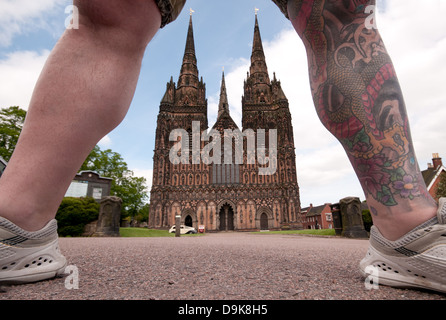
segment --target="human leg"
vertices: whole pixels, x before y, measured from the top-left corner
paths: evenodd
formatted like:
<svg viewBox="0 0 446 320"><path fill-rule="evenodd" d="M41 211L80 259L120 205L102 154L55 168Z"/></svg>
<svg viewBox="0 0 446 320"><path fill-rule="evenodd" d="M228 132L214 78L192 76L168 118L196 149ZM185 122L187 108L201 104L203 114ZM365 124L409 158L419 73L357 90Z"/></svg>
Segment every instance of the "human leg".
<svg viewBox="0 0 446 320"><path fill-rule="evenodd" d="M36 85L22 132L13 155L0 181L0 283L26 283L51 278L64 272L67 261L60 252L58 244L57 223L54 218L58 207L73 177L88 154L100 139L119 124L126 114L134 93L145 48L158 29L176 18L186 0L75 0L74 4L79 10L79 29L67 30L58 42L51 54Z"/></svg>
<svg viewBox="0 0 446 320"><path fill-rule="evenodd" d="M370 236L370 247L365 258L360 262L360 271L364 276L371 275L377 283L399 287L414 287L446 292L446 199L440 199L440 206L429 196L417 163L410 133L406 109L394 68L378 31L366 13L376 2L369 0L273 0L289 18L305 45L307 52L312 93L317 112L323 124L342 144L362 185L374 222Z"/></svg>
<svg viewBox="0 0 446 320"><path fill-rule="evenodd" d="M287 7L290 20L304 43L307 51L312 94L318 115L325 126L342 144L360 181L373 217L374 224L387 239L395 240L436 215L437 205L429 195L417 163L409 128L409 123L403 97L392 62L387 52L380 34L370 21L370 14L365 13L367 7L376 3L370 0L344 1L320 0L307 1L303 0L290 0Z"/></svg>
<svg viewBox="0 0 446 320"><path fill-rule="evenodd" d="M72 179L86 157L100 139L120 123L127 111L134 93L145 48L147 44L161 25L160 13L154 1L136 1L78 0L73 3L79 8L79 29L66 30L49 57L36 85L22 133L13 155L0 181L0 215L29 231L38 230L54 217L58 207Z"/></svg>

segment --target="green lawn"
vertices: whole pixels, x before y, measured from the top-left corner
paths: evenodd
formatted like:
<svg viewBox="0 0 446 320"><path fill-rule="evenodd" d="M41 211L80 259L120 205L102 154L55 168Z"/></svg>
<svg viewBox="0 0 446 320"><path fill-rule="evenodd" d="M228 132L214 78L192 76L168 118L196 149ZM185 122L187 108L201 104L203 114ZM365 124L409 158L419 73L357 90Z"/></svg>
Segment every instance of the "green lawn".
<svg viewBox="0 0 446 320"><path fill-rule="evenodd" d="M319 229L315 230L311 229L306 229L304 230L293 230L277 231L273 231L255 232L253 233L260 234L303 234L314 235L335 236L335 230L333 229Z"/></svg>
<svg viewBox="0 0 446 320"><path fill-rule="evenodd" d="M120 228L120 233L121 237L174 237L175 235L174 233L170 233L166 230L159 230L143 228ZM303 234L331 236L335 235L335 229L326 229L312 230L308 229L306 230L297 230L277 231L255 232L251 232L257 234ZM185 235L180 236L199 236L204 234L199 234Z"/></svg>
<svg viewBox="0 0 446 320"><path fill-rule="evenodd" d="M121 237L175 237L175 233L170 233L166 230L159 230L143 228L120 228L120 233ZM203 235L201 234L192 234L188 235L180 235L183 236L192 236Z"/></svg>
<svg viewBox="0 0 446 320"><path fill-rule="evenodd" d="M171 237L175 235L173 234L169 234L167 230L158 230L143 228L120 228L120 233L121 237Z"/></svg>

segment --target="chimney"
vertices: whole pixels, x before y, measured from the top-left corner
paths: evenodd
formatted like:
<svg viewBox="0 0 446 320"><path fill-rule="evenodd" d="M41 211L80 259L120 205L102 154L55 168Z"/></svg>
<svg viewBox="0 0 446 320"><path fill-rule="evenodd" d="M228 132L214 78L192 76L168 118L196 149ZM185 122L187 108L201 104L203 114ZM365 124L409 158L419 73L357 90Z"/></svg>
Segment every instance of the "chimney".
<svg viewBox="0 0 446 320"><path fill-rule="evenodd" d="M442 159L440 158L438 153L433 153L433 160L432 158L433 163L433 167L435 170L439 168L441 165L442 167Z"/></svg>

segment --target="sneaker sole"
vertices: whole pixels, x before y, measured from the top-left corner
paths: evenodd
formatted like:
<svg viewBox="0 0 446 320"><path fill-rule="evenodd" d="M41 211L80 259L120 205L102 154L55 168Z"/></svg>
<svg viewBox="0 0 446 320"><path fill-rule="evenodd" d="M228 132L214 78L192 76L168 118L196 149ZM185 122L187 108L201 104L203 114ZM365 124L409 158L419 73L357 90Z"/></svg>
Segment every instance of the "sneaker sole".
<svg viewBox="0 0 446 320"><path fill-rule="evenodd" d="M37 251L18 260L13 263L17 267L9 271L8 270L0 272L0 284L22 284L35 282L54 278L63 275L67 264L66 258L58 251L58 241L57 239L41 250Z"/></svg>
<svg viewBox="0 0 446 320"><path fill-rule="evenodd" d="M365 258L360 263L359 270L362 276L366 278L370 276L378 281L378 285L383 285L398 288L409 288L431 290L446 293L446 286L439 283L428 280L425 276L415 273L406 267L403 267L379 253L376 249L370 247ZM373 269L373 276L370 272L366 272L367 267L371 266Z"/></svg>

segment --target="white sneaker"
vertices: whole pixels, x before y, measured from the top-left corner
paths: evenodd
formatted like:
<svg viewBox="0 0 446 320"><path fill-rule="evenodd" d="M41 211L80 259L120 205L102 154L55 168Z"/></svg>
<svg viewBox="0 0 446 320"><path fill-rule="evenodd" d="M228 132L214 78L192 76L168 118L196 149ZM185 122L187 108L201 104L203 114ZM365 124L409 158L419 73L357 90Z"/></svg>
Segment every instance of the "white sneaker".
<svg viewBox="0 0 446 320"><path fill-rule="evenodd" d="M370 246L365 258L360 263L360 270L363 276L370 276L378 280L378 284L401 288L418 288L438 291L446 293L446 198L441 198L437 216L416 228L398 240L394 241L389 241L383 237L376 227L371 227L370 240Z"/></svg>
<svg viewBox="0 0 446 320"><path fill-rule="evenodd" d="M19 284L39 281L52 278L59 275L63 274L67 263L65 258L60 252L58 243L57 224L56 220L50 221L45 227L38 231L34 232L29 232L20 228L8 220L0 217L0 284Z"/></svg>

